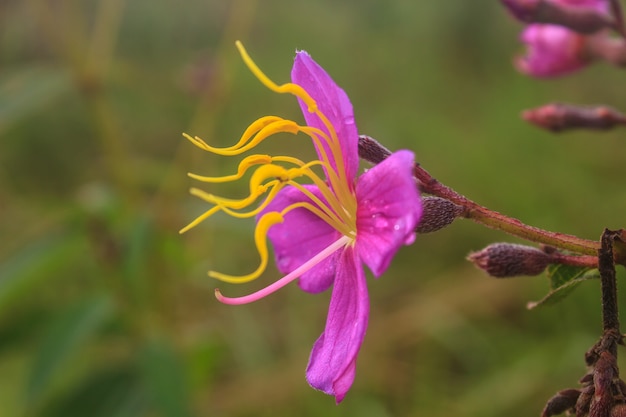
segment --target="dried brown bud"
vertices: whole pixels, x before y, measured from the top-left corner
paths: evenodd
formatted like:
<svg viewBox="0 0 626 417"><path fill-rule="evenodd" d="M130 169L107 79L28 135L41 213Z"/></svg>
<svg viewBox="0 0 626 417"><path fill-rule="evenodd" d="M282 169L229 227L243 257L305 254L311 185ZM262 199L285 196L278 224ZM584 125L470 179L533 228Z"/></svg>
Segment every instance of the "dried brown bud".
<svg viewBox="0 0 626 417"><path fill-rule="evenodd" d="M548 401L542 412L541 417L549 417L563 413L569 410L573 411L575 409L576 403L580 395L581 391L576 389L567 389L559 392Z"/></svg>
<svg viewBox="0 0 626 417"><path fill-rule="evenodd" d="M553 103L536 108L527 110L522 113L523 119L540 127L556 132L571 129L581 128L603 130L607 130L619 125L626 125L626 116L616 110L606 106L600 106L584 107L559 103Z"/></svg>
<svg viewBox="0 0 626 417"><path fill-rule="evenodd" d="M597 361L594 366L593 374L594 388L594 395L591 401L590 406L589 415L594 417L604 416L608 415L614 402L613 391L613 384L615 377L619 375L615 356L607 351L601 352Z"/></svg>
<svg viewBox="0 0 626 417"><path fill-rule="evenodd" d="M524 275L535 275L539 274L545 270L551 260L550 256L538 249L524 245L505 243L494 243L479 251L472 253L466 258L477 266L487 272L491 276L500 278Z"/></svg>
<svg viewBox="0 0 626 417"><path fill-rule="evenodd" d="M419 233L423 234L437 231L449 225L458 217L463 214L464 208L443 198L430 196L422 198L423 210L422 218L416 230Z"/></svg>
<svg viewBox="0 0 626 417"><path fill-rule="evenodd" d="M575 416L587 416L589 412L591 402L594 396L594 388L592 384L583 388L576 404L575 411Z"/></svg>

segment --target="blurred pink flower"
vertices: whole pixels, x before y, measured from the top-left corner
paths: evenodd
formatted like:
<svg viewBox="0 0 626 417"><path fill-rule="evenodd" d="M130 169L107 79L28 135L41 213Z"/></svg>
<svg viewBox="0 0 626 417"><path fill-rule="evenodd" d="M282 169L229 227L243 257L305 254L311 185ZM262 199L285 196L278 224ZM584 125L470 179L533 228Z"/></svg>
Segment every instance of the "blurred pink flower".
<svg viewBox="0 0 626 417"><path fill-rule="evenodd" d="M526 53L515 61L517 69L528 75L536 77L554 77L571 73L584 67L594 59L594 53L589 48L589 40L593 37L599 39L606 36L606 29L614 24L609 12L610 6L608 0L502 0L503 3L514 16L523 22L530 23L521 34L520 39L526 46Z"/></svg>
<svg viewBox="0 0 626 417"><path fill-rule="evenodd" d="M536 77L554 77L568 74L584 67L590 62L590 58L585 56L584 47L586 37L563 27L555 25L543 24L531 24L521 34L521 40L527 47L525 55L517 58L514 63L520 72Z"/></svg>

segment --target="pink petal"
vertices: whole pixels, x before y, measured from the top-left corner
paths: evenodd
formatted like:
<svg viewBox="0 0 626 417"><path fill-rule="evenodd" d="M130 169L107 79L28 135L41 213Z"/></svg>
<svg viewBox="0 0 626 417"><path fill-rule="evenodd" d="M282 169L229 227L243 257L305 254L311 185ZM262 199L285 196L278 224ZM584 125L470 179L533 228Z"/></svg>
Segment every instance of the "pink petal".
<svg viewBox="0 0 626 417"><path fill-rule="evenodd" d="M355 178L359 167L358 148L358 135L352 106L347 95L317 63L305 51L300 51L296 55L291 75L292 82L299 85L317 102L318 108L329 120L336 132L340 142L347 176L349 180ZM306 105L300 100L300 105L306 121L307 125L318 128L329 134L328 130L317 116L309 112ZM329 149L325 146L327 154L331 155Z"/></svg>
<svg viewBox="0 0 626 417"><path fill-rule="evenodd" d="M516 66L522 72L535 77L552 77L564 75L577 70L587 65L590 61L585 58L583 52L585 37L564 27L546 24L531 24L521 33L521 41L527 45L526 55L517 59Z"/></svg>
<svg viewBox="0 0 626 417"><path fill-rule="evenodd" d="M274 225L268 232L268 237L274 248L276 265L281 273L288 274L307 261L340 237L337 231L311 212L302 208L297 208L286 214L283 223ZM299 284L302 289L308 292L315 293L328 289L333 282L338 254L333 254L305 273L299 279ZM259 218L265 213L271 211L280 211L288 206L298 202L311 201L301 191L293 187L289 186L280 191L269 205L259 214ZM321 199L324 200L316 186L306 185L305 187Z"/></svg>
<svg viewBox="0 0 626 417"><path fill-rule="evenodd" d="M394 255L402 245L413 243L415 235L414 231L422 215L422 206L417 186L412 174L414 166L414 154L409 151L399 151L394 153L381 163L366 172L359 178L356 188L356 194L358 203L357 220L357 247L360 258L371 269L375 276L379 276L386 270Z"/></svg>
<svg viewBox="0 0 626 417"><path fill-rule="evenodd" d="M335 397L337 403L342 401L354 381L356 360L366 332L369 314L369 302L364 271L353 248L347 247L342 253L337 266L337 275L332 293L325 330L314 344L306 373L307 380L311 386Z"/></svg>

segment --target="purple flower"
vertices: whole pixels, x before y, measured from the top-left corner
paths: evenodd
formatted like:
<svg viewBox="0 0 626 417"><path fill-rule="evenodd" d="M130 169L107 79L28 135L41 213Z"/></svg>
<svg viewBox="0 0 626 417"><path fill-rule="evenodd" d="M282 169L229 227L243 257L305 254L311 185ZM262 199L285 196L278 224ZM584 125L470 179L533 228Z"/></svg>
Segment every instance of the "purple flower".
<svg viewBox="0 0 626 417"><path fill-rule="evenodd" d="M613 20L609 13L609 4L607 0L502 0L504 4L515 17L525 22L530 23L522 33L520 39L527 47L526 54L515 61L516 67L525 74L537 77L554 77L571 73L584 67L593 60L594 55L589 47L590 39L606 37L606 31L601 29L613 26Z"/></svg>
<svg viewBox="0 0 626 417"><path fill-rule="evenodd" d="M250 196L241 200L229 200L196 190L191 191L215 206L189 225L183 232L219 210L240 217L256 216L255 240L262 264L250 275L235 277L210 271L209 275L230 282L245 282L257 278L264 271L268 257L266 237L273 243L277 267L285 276L262 290L243 297L229 298L216 291L217 298L225 304L242 304L258 300L297 279L301 289L311 293L317 293L333 287L325 330L314 344L306 373L307 380L311 386L335 397L337 403L341 402L353 383L357 358L367 327L369 312L369 302L363 263L378 277L383 273L400 247L414 242L416 228L422 213L421 200L413 177L414 157L410 151L399 151L358 177L358 137L352 106L346 94L306 52L297 52L292 72L292 83L277 85L263 74L238 43L244 61L261 82L275 92L294 94L298 99L307 124L303 125L275 116L267 116L256 121L248 128L236 146L221 149L213 148L198 138L186 137L203 149L223 155L241 154L275 133L303 133L312 139L319 158L306 163L289 156L250 155L241 162L237 174L218 178L193 176L208 182L228 181L241 178L247 169L258 165L250 180ZM246 212L241 212L263 194L268 194L257 208ZM302 177L312 182L304 185L294 180Z"/></svg>
<svg viewBox="0 0 626 417"><path fill-rule="evenodd" d="M517 58L515 62L517 69L525 74L537 77L554 77L563 75L573 72L586 66L590 60L584 53L585 36L560 26L547 24L531 24L522 32L520 39L527 47L526 55Z"/></svg>

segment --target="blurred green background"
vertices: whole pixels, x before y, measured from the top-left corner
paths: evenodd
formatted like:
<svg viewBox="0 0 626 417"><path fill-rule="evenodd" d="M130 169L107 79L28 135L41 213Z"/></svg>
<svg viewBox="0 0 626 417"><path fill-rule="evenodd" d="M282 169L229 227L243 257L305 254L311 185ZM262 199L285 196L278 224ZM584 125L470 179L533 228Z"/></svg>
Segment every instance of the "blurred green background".
<svg viewBox="0 0 626 417"><path fill-rule="evenodd" d="M308 387L303 376L310 348L323 328L329 294L310 296L293 285L255 304L238 307L220 305L212 295L217 283L206 276L207 269L244 274L258 264L252 238L253 223L218 216L180 237L178 230L208 206L187 194L189 186L203 186L185 177L188 171L208 176L230 172L238 163L201 152L181 137L183 131L224 147L234 142L253 119L270 113L301 119L294 98L270 93L244 68L233 43L242 40L257 63L277 82L287 82L295 49L306 49L351 96L360 131L376 138L392 149L411 148L431 174L476 201L536 226L595 239L605 227L625 227L626 195L623 189L626 144L622 132L551 135L520 122L519 111L555 100L584 104L603 103L626 109L622 74L601 64L559 81L539 81L517 74L511 65L521 28L496 2L380 0L350 1L154 0L0 0L0 417L33 416L364 416L538 416L546 400L558 390L573 386L584 371L583 354L600 334L598 282L589 282L558 306L526 311L525 302L541 298L549 285L544 277L499 281L487 277L463 260L466 254L491 242L516 240L463 220L404 249L382 279L370 282L372 309L369 331L360 356L355 384L342 405ZM258 282L243 286L219 284L225 294L246 293L279 277L272 267ZM299 141L277 139L264 148L270 153L301 149Z"/></svg>

